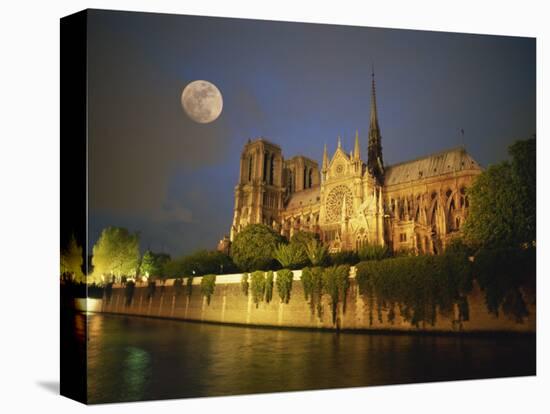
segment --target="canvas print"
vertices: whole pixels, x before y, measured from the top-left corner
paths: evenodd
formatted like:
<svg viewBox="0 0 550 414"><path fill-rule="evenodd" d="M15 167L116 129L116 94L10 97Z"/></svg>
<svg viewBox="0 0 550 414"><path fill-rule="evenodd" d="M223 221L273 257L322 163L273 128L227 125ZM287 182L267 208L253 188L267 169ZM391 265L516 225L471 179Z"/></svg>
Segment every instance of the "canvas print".
<svg viewBox="0 0 550 414"><path fill-rule="evenodd" d="M61 19L61 351L61 394L89 404L192 397L201 397L536 375L536 42L534 38L114 11L87 10Z"/></svg>

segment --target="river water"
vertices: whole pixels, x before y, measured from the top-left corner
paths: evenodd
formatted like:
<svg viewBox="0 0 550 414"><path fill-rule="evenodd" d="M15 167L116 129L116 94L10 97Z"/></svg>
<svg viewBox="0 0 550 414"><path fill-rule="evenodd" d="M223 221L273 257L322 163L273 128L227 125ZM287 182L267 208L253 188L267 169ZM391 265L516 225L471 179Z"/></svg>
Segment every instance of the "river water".
<svg viewBox="0 0 550 414"><path fill-rule="evenodd" d="M88 395L90 403L114 402L171 398L196 397L363 386L530 375L535 375L535 337L470 337L414 335L361 334L250 328L110 315L88 314ZM74 318L85 318L81 313Z"/></svg>

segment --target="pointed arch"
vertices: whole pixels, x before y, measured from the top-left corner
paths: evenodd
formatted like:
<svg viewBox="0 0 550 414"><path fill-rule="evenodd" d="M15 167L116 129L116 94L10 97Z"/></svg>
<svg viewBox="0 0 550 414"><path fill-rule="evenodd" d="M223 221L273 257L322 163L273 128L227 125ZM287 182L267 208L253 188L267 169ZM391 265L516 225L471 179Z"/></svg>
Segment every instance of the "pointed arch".
<svg viewBox="0 0 550 414"><path fill-rule="evenodd" d="M274 181L274 159L275 155L273 152L270 157L269 166L269 184L272 185L273 185Z"/></svg>

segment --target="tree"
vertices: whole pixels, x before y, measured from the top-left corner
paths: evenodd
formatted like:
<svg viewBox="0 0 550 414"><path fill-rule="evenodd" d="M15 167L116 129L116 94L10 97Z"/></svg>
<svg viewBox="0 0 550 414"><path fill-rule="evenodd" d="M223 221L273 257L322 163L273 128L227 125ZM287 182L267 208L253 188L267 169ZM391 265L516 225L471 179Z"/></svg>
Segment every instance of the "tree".
<svg viewBox="0 0 550 414"><path fill-rule="evenodd" d="M128 276L135 276L138 270L140 254L139 253L139 237L137 233L132 234L127 229L119 227L107 227L102 232L97 242L93 248L93 254L92 263L94 267L94 273L105 276L113 275L117 277Z"/></svg>
<svg viewBox="0 0 550 414"><path fill-rule="evenodd" d="M343 264L353 265L357 264L360 260L357 252L353 251L349 251L345 250L347 251L342 251L334 253L328 255L330 263L333 265L345 265Z"/></svg>
<svg viewBox="0 0 550 414"><path fill-rule="evenodd" d="M368 244L360 248L358 252L358 256L361 261L370 260L381 260L385 258L389 257L390 253L389 248L384 245L372 244Z"/></svg>
<svg viewBox="0 0 550 414"><path fill-rule="evenodd" d="M148 250L143 255L140 267L140 274L147 277L159 274L158 273L158 266L157 266L154 254Z"/></svg>
<svg viewBox="0 0 550 414"><path fill-rule="evenodd" d="M230 257L222 252L217 251L199 250L191 254L168 262L164 266L165 272L168 276L177 277L193 275L216 274L230 273L236 270L234 265Z"/></svg>
<svg viewBox="0 0 550 414"><path fill-rule="evenodd" d="M302 256L303 258L302 262L296 264L297 267L304 267L307 263L308 259L307 252L307 247L309 243L317 242L319 241L319 237L316 233L303 231L298 231L293 234L290 240L290 245L293 249L298 251L297 255L298 254Z"/></svg>
<svg viewBox="0 0 550 414"><path fill-rule="evenodd" d="M516 181L516 187L517 191L521 192L522 207L522 211L525 217L525 231L527 240L534 241L536 237L536 139L534 137L530 139L516 142L509 147L509 152L512 157L512 167Z"/></svg>
<svg viewBox="0 0 550 414"><path fill-rule="evenodd" d="M273 253L277 246L285 240L268 226L260 224L251 224L246 227L240 232L236 236L231 249L233 261L242 271L267 270L275 265L273 258Z"/></svg>
<svg viewBox="0 0 550 414"><path fill-rule="evenodd" d="M82 271L83 258L82 253L82 246L79 246L73 233L66 249L61 252L61 266L60 270L62 276L69 275L72 281L81 282L85 282L85 277Z"/></svg>
<svg viewBox="0 0 550 414"><path fill-rule="evenodd" d="M535 138L524 141L519 141L509 147L509 152L512 158L511 162L506 161L490 167L478 176L471 188L467 192L470 204L469 215L464 226L464 234L467 241L472 244L477 244L486 247L517 247L526 243L530 244L535 241L536 233L536 167Z"/></svg>
<svg viewBox="0 0 550 414"><path fill-rule="evenodd" d="M273 253L273 258L279 262L283 268L296 268L302 266L307 259L307 257L304 251L301 246L294 244L288 244L280 243L277 247Z"/></svg>
<svg viewBox="0 0 550 414"><path fill-rule="evenodd" d="M167 266L171 259L170 255L165 253L156 253L155 255L156 261L158 268L159 275L162 279L167 277Z"/></svg>
<svg viewBox="0 0 550 414"><path fill-rule="evenodd" d="M154 253L148 250L143 255L140 267L140 274L152 278L161 278L166 276L166 265L170 260L170 256L164 253Z"/></svg>
<svg viewBox="0 0 550 414"><path fill-rule="evenodd" d="M307 244L306 249L306 253L309 260L313 266L321 266L326 262L328 253L327 248L321 244L318 240L312 240Z"/></svg>

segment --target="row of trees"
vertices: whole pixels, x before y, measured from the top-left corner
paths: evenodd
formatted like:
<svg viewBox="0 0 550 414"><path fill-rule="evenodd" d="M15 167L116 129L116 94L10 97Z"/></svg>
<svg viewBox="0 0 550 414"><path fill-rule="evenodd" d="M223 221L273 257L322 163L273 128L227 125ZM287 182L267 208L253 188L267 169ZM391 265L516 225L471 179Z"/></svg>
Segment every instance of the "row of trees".
<svg viewBox="0 0 550 414"><path fill-rule="evenodd" d="M139 277L154 278L160 277L165 274L167 266L171 261L169 255L162 253L155 253L148 250L142 256L139 247L139 234L129 232L126 228L116 227L107 227L102 232L97 242L94 246L91 264L92 269L86 277L83 271L83 249L77 242L74 236L70 239L69 245L61 253L61 275L63 280L79 283L91 282L96 283L106 283L116 280L123 280L127 278L135 278Z"/></svg>
<svg viewBox="0 0 550 414"><path fill-rule="evenodd" d="M107 283L116 280L135 279L144 277L150 280L209 274L224 274L259 270L280 269L300 269L306 266L322 266L348 264L353 265L362 260L387 257L390 251L384 246L367 246L358 252L345 252L334 254L328 254L327 250L320 242L316 234L307 232L298 232L288 241L267 226L257 224L249 226L238 234L233 245L231 257L219 251L200 250L188 255L173 259L167 254L147 251L141 256L139 246L139 234L129 232L126 228L114 227L105 228L93 248L92 269L88 277L88 282ZM82 248L73 237L61 256L61 272L64 279L84 283L87 279L82 270L83 262Z"/></svg>
<svg viewBox="0 0 550 414"><path fill-rule="evenodd" d="M390 251L386 246L374 245L368 245L356 252L351 251L329 254L325 246L321 243L317 234L309 232L298 231L288 241L269 227L261 224L253 224L248 226L235 237L231 252L232 260L239 269L247 271L277 269L281 266L290 269L300 269L306 266L322 266L348 264L353 265L362 260L380 259L390 256Z"/></svg>

